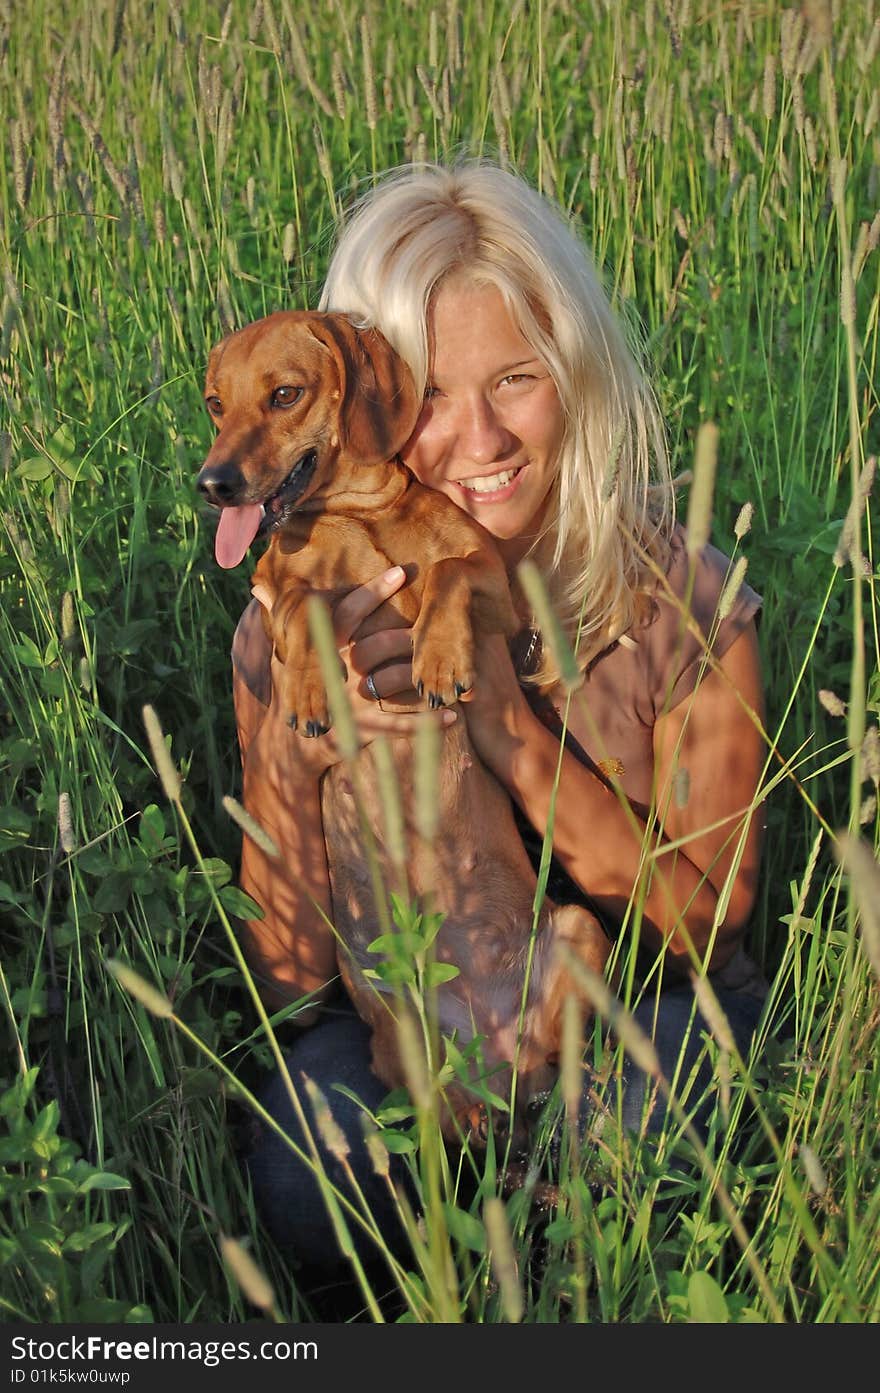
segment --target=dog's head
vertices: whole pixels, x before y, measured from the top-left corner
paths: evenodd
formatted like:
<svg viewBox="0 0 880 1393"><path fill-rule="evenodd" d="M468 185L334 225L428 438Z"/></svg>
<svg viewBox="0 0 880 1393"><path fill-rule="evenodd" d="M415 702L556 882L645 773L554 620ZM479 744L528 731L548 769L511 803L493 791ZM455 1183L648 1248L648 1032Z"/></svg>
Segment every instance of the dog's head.
<svg viewBox="0 0 880 1393"><path fill-rule="evenodd" d="M319 509L335 491L367 491L371 483L357 471L393 457L413 432L421 405L410 371L378 331L357 329L345 315L281 310L225 338L210 354L205 383L205 404L219 432L197 478L197 488L208 502L222 509L215 545L216 560L226 568L240 563L258 531L280 527L296 509Z"/></svg>

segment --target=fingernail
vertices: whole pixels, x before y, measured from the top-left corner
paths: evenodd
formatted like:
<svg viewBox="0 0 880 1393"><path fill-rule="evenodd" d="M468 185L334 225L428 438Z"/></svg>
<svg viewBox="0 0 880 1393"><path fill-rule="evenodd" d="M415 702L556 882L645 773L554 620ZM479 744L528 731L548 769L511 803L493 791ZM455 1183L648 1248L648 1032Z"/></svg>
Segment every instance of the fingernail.
<svg viewBox="0 0 880 1393"><path fill-rule="evenodd" d="M389 569L385 574L385 581L390 584L398 581L404 577L405 573L402 567L398 565Z"/></svg>
<svg viewBox="0 0 880 1393"><path fill-rule="evenodd" d="M454 710L445 709L442 714L441 719L443 726L449 726L457 720L457 714Z"/></svg>

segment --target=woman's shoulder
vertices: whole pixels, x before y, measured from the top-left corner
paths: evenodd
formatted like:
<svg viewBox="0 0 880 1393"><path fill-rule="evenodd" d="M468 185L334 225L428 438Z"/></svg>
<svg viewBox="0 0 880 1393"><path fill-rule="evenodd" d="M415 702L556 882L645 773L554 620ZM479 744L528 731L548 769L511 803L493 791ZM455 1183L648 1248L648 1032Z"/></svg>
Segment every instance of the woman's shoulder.
<svg viewBox="0 0 880 1393"><path fill-rule="evenodd" d="M688 550L688 539L685 527L677 522L672 529L669 544L670 555L665 577L666 585L658 584L655 591L657 598L673 603L686 597L690 586L689 610L706 633L716 615L719 602L729 582L733 581L739 564L741 581L733 593L725 598L735 605L748 605L753 615L762 603L761 597L745 580L741 562L736 563L722 551L711 543L706 543L691 555Z"/></svg>
<svg viewBox="0 0 880 1393"><path fill-rule="evenodd" d="M761 596L746 582L744 568L710 543L692 553L688 550L686 529L678 523L671 533L667 568L662 578L656 577L646 601L642 618L630 631L629 640L639 650L651 693L651 704L656 715L673 708L691 692L709 663L708 654L718 661L761 610Z"/></svg>

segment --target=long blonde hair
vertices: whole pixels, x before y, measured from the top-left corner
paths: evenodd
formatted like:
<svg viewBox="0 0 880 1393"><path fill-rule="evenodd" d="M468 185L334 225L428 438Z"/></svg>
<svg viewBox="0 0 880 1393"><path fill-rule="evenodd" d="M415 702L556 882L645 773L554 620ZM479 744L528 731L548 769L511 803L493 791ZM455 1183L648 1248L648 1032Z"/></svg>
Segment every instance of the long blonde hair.
<svg viewBox="0 0 880 1393"><path fill-rule="evenodd" d="M602 287L594 264L558 210L516 175L486 161L470 160L449 166L408 166L391 172L355 204L331 261L319 308L349 313L359 324L376 326L408 364L422 391L429 381L429 309L440 283L453 273L497 286L518 329L550 371L563 407L566 426L544 528L531 550L582 669L638 618L639 598L651 585L643 553L665 567L674 513L674 497L662 422L657 402ZM546 645L533 681L543 688L556 684L558 673Z"/></svg>

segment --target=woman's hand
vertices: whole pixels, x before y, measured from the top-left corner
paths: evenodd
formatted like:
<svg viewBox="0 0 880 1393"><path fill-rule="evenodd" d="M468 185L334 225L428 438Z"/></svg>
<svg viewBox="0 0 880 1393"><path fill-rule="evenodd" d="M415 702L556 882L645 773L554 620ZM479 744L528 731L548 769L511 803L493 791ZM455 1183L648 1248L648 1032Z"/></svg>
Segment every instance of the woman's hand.
<svg viewBox="0 0 880 1393"><path fill-rule="evenodd" d="M429 712L425 711L405 712L383 709L381 699L418 700L412 688L412 641L410 628L374 629L371 617L389 597L402 588L406 579L404 569L396 567L357 587L335 605L332 615L334 634L347 677L347 693L362 745L382 734L389 736L414 735L417 721L430 719L445 727L457 719L454 711ZM342 758L332 730L319 737L309 737L299 732L294 735L281 715L282 705L277 696L281 664L273 654L271 669L273 695L266 721L271 723L271 739L284 742L299 774L318 778ZM271 612L273 597L258 585L252 593ZM372 674L379 701L367 687L367 678Z"/></svg>

